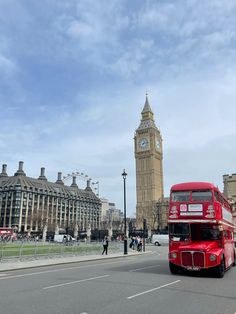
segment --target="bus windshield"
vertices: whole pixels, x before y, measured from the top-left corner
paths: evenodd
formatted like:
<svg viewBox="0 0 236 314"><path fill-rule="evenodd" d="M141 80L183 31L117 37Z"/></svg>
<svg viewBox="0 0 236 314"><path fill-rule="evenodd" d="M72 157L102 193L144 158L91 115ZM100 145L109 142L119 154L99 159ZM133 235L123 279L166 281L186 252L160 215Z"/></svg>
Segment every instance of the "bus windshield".
<svg viewBox="0 0 236 314"><path fill-rule="evenodd" d="M218 228L215 228L215 227L208 224L192 224L191 227L191 237L192 241L208 241L217 240L221 239L221 234Z"/></svg>
<svg viewBox="0 0 236 314"><path fill-rule="evenodd" d="M182 241L189 238L190 231L189 230L189 224L187 223L172 223L174 224L169 224L169 233L171 237L175 238L175 240Z"/></svg>

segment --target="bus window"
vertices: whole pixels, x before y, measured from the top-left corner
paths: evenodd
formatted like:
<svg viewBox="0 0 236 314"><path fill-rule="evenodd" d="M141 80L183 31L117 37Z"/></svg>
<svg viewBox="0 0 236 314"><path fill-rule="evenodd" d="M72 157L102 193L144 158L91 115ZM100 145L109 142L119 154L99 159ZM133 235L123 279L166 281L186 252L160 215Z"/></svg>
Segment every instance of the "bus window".
<svg viewBox="0 0 236 314"><path fill-rule="evenodd" d="M193 191L192 194L192 201L212 201L212 192L210 191Z"/></svg>
<svg viewBox="0 0 236 314"><path fill-rule="evenodd" d="M224 230L223 233L223 237L224 239L228 239L228 235L226 230Z"/></svg>
<svg viewBox="0 0 236 314"><path fill-rule="evenodd" d="M176 191L178 192L173 192L172 195L172 201L175 202L189 202L190 200L190 191Z"/></svg>
<svg viewBox="0 0 236 314"><path fill-rule="evenodd" d="M224 203L224 200L222 196L220 196L220 202L223 206Z"/></svg>
<svg viewBox="0 0 236 314"><path fill-rule="evenodd" d="M171 237L177 241L183 241L189 238L189 224L185 223L174 223L169 225L169 233Z"/></svg>
<svg viewBox="0 0 236 314"><path fill-rule="evenodd" d="M219 195L217 191L214 192L215 201L220 202Z"/></svg>

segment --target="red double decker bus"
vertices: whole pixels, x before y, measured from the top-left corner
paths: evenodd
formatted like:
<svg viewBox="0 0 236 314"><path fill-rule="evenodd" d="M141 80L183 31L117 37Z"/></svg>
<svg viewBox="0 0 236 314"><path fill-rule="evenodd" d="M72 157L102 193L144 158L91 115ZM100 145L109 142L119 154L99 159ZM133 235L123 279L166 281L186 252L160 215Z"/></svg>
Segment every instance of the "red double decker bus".
<svg viewBox="0 0 236 314"><path fill-rule="evenodd" d="M15 230L14 228L6 227L0 227L0 240L8 241L12 240L16 240L16 235Z"/></svg>
<svg viewBox="0 0 236 314"><path fill-rule="evenodd" d="M235 266L234 229L231 206L224 196L217 187L210 183L204 182L191 182L173 185L170 194L170 201L168 222L169 224L169 263L170 271L174 274L178 273L183 270L196 271L204 270L213 271L217 277L223 277L226 270L231 266Z"/></svg>

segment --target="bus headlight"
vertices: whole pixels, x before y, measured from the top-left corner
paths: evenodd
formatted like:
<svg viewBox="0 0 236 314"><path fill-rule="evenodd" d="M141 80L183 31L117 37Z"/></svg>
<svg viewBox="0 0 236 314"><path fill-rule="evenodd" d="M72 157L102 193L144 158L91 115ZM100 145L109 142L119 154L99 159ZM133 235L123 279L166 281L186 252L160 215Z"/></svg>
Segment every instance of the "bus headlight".
<svg viewBox="0 0 236 314"><path fill-rule="evenodd" d="M171 257L172 259L176 259L177 257L177 253L173 252L172 254L171 252Z"/></svg>
<svg viewBox="0 0 236 314"><path fill-rule="evenodd" d="M217 258L216 255L212 254L211 253L209 258L211 262L216 261Z"/></svg>

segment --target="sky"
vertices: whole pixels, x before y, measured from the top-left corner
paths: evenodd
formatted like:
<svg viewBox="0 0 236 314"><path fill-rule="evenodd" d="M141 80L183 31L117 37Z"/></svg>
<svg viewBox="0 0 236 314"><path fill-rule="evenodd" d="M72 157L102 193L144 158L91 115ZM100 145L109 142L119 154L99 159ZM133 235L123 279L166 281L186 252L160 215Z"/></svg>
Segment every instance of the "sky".
<svg viewBox="0 0 236 314"><path fill-rule="evenodd" d="M164 193L167 197L172 184L188 181L209 181L223 189L223 174L236 174L236 1L232 0L109 0L0 0L0 108L1 112L0 135L0 164L7 164L7 175L12 175L17 171L19 161L24 161L24 170L27 176L38 178L41 167L45 167L45 175L49 181L55 182L59 171L64 176L77 172L87 174L94 182L99 181L99 195L116 204L117 208L123 210L123 179L121 175L124 168L128 175L126 180L127 216L135 216L136 190L134 147L134 133L139 125L147 91L156 124L161 132L163 140ZM77 179L79 186L83 187L85 183L81 176ZM71 185L68 178L66 184Z"/></svg>

